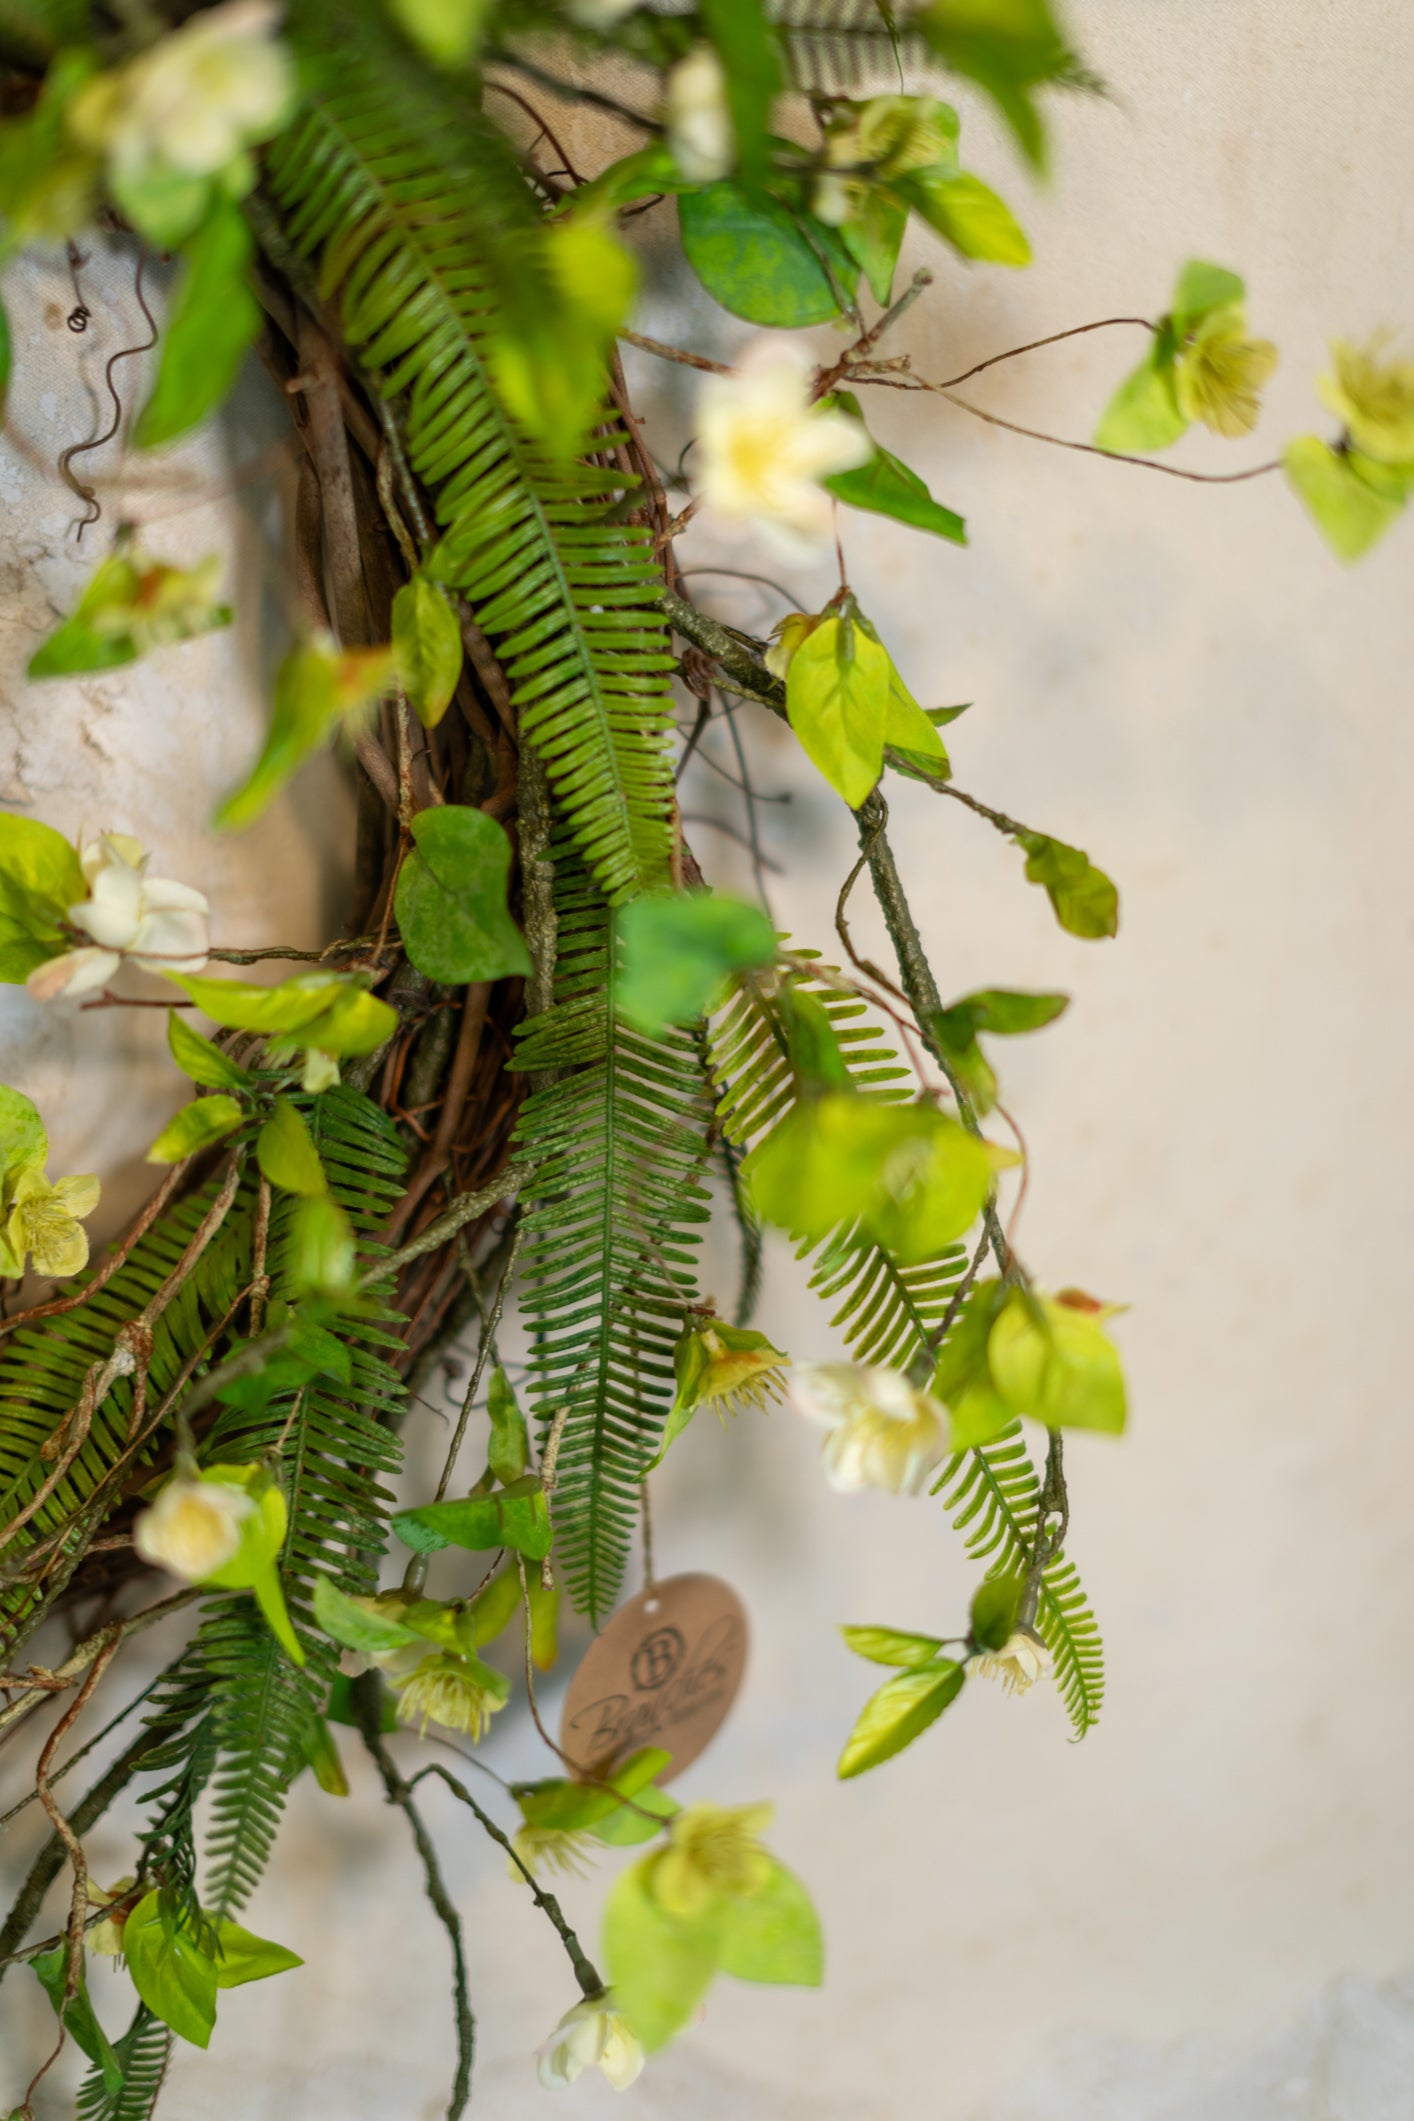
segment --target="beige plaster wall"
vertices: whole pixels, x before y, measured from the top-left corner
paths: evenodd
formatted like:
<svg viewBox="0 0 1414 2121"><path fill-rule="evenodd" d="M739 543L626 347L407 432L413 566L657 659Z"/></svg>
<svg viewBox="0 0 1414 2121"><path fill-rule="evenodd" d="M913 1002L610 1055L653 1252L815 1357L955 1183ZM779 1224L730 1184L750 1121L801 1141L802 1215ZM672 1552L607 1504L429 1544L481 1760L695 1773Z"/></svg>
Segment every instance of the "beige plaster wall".
<svg viewBox="0 0 1414 2121"><path fill-rule="evenodd" d="M1066 454L882 393L875 424L971 522L967 554L852 517L846 531L851 578L922 698L978 703L950 735L959 784L1092 850L1124 887L1123 935L1104 947L1060 936L1010 850L957 808L902 789L894 825L944 987L1062 984L1076 996L1065 1022L1003 1056L1035 1174L1019 1238L1037 1273L1122 1297L1135 1412L1128 1440L1073 1445L1073 1547L1110 1645L1110 1697L1098 1732L1074 1749L1055 1700L975 1689L952 1719L879 1775L841 1787L831 1765L869 1679L834 1637L839 1621L947 1624L972 1578L934 1503L832 1498L819 1478L815 1439L789 1419L695 1429L675 1454L658 1503L659 1570L715 1565L746 1595L757 1633L747 1692L733 1721L682 1784L683 1795L778 1799L777 1846L811 1881L828 1925L831 1979L820 1995L719 1987L703 2022L627 2096L645 2118L846 2121L1399 2121L1414 2083L1414 1873L1408 1819L1409 1422L1404 1288L1410 1253L1408 820L1411 782L1409 525L1352 575L1336 568L1276 478L1212 490ZM899 339L933 376L1068 323L1160 307L1180 259L1200 251L1248 273L1254 322L1284 348L1262 431L1250 446L1186 445L1174 461L1229 469L1321 417L1309 390L1329 332L1414 327L1407 111L1414 78L1414 10L1396 0L1084 0L1073 16L1116 100L1060 105L1054 188L1034 196L980 113L967 111L971 161L1023 205L1039 261L1028 275L962 269L930 250L940 286ZM419 1898L406 1839L356 1765L354 1806L297 1792L284 1856L256 1903L255 1925L319 1959L308 1973L227 1999L208 2065L181 2055L170 2088L181 2119L434 2116L450 2071L444 1943ZM468 1932L480 2030L480 2111L510 2121L542 2111L527 2057L572 1991L551 1937L462 1814L431 1801ZM794 793L768 824L782 924L825 946L820 889L852 855L838 813L765 724L750 729L763 785ZM1032 356L971 386L1005 416L1083 437L1135 347L1118 332ZM799 1356L832 1347L798 1273L778 1252L760 1321ZM691 386L635 363L655 446L670 461L688 430ZM730 349L742 336L670 287L647 301L644 328ZM525 1727L501 1730L488 1756L504 1774L540 1771ZM729 840L690 828L717 879L742 875ZM569 1885L567 1909L593 1935L601 1885ZM714 608L755 622L769 607L720 583ZM563 2097L588 2116L619 2109L597 2080ZM689 807L736 816L701 775ZM698 560L756 563L703 539Z"/></svg>

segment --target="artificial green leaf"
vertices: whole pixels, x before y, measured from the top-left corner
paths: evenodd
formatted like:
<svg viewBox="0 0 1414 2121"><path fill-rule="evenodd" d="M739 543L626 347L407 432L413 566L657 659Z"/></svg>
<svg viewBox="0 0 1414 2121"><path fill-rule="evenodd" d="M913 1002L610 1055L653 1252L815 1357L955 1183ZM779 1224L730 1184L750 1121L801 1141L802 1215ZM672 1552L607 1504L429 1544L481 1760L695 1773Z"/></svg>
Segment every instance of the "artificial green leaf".
<svg viewBox="0 0 1414 2121"><path fill-rule="evenodd" d="M260 1170L272 1184L297 1195L308 1197L327 1192L327 1179L307 1123L297 1107L287 1097L277 1097L257 1139L256 1148Z"/></svg>
<svg viewBox="0 0 1414 2121"><path fill-rule="evenodd" d="M631 902L617 918L622 962L614 993L618 1010L646 1030L657 1031L667 1024L691 1024L718 1005L726 982L733 973L772 964L777 950L774 926L759 907L721 894L697 892L643 896Z"/></svg>
<svg viewBox="0 0 1414 2121"><path fill-rule="evenodd" d="M414 846L402 867L395 892L395 911L403 940L414 965L428 977L449 985L531 973L531 959L507 908L507 894L512 851L505 828L476 808L450 804L423 810L410 822Z"/></svg>
<svg viewBox="0 0 1414 2121"><path fill-rule="evenodd" d="M489 10L489 0L390 0L390 12L412 42L436 65L451 68L466 66L477 48Z"/></svg>
<svg viewBox="0 0 1414 2121"><path fill-rule="evenodd" d="M813 1094L823 1090L850 1089L851 1078L829 1015L817 997L797 982L790 982L779 991L778 1009L785 1028L790 1067L801 1090Z"/></svg>
<svg viewBox="0 0 1414 2121"><path fill-rule="evenodd" d="M839 1091L801 1101L744 1159L740 1175L758 1215L799 1238L818 1241L839 1223L863 1215L879 1195L879 1172L887 1157L907 1148L917 1138L910 1107L849 1091Z"/></svg>
<svg viewBox="0 0 1414 2121"><path fill-rule="evenodd" d="M1030 1415L1052 1428L1078 1427L1122 1434L1126 1420L1126 1390L1117 1350L1092 1310L1017 1288L1013 1290L990 1328L987 1359L994 1385L1015 1414Z"/></svg>
<svg viewBox="0 0 1414 2121"><path fill-rule="evenodd" d="M124 2076L120 2062L94 2011L87 1987L86 1971L81 1962L77 1992L64 2009L68 1948L66 1939L52 1950L35 1957L29 1962L57 2013L61 2013L64 2028L81 2052L97 2066L110 2099L117 2099L123 2090Z"/></svg>
<svg viewBox="0 0 1414 2121"><path fill-rule="evenodd" d="M306 1044L332 1056L351 1057L375 1051L392 1037L398 1028L398 1015L391 1005L368 992L361 978L339 984L323 1013L301 1026L289 1041L272 1045L271 1054L275 1059L295 1045Z"/></svg>
<svg viewBox="0 0 1414 2121"><path fill-rule="evenodd" d="M4 415L12 364L12 341L8 317L4 305L0 302L0 418Z"/></svg>
<svg viewBox="0 0 1414 2121"><path fill-rule="evenodd" d="M419 571L397 591L392 608L392 646L407 699L424 726L431 729L440 722L455 693L463 663L463 646L458 621L443 591Z"/></svg>
<svg viewBox="0 0 1414 2121"><path fill-rule="evenodd" d="M718 1910L718 1970L737 1979L759 1983L819 1986L824 1979L824 1944L818 1916L803 1882L786 1867L771 1857L766 1881L750 1895L724 1899Z"/></svg>
<svg viewBox="0 0 1414 2121"><path fill-rule="evenodd" d="M48 1157L48 1136L37 1109L28 1097L7 1085L0 1084L0 1182L26 1168L44 1169Z"/></svg>
<svg viewBox="0 0 1414 2121"><path fill-rule="evenodd" d="M272 1565L255 1576L249 1587L271 1632L294 1665L301 1668L306 1661L305 1654L291 1623L278 1572Z"/></svg>
<svg viewBox="0 0 1414 2121"><path fill-rule="evenodd" d="M808 756L832 786L852 808L861 804L878 780L883 764L884 729L889 705L891 664L886 650L848 615L827 617L803 640L792 658L787 677L787 711L790 723Z"/></svg>
<svg viewBox="0 0 1414 2121"><path fill-rule="evenodd" d="M250 1089L254 1079L220 1048L196 1032L184 1022L179 1012L174 1009L169 1011L167 1033L169 1049L176 1064L189 1079L205 1087L221 1089Z"/></svg>
<svg viewBox="0 0 1414 2121"><path fill-rule="evenodd" d="M904 1107L912 1116L915 1130L885 1155L879 1167L877 1191L862 1213L871 1233L899 1265L912 1266L932 1258L971 1227L990 1193L998 1152L956 1122L932 1107Z"/></svg>
<svg viewBox="0 0 1414 2121"><path fill-rule="evenodd" d="M248 282L254 242L239 208L231 199L218 195L205 222L187 244L161 345L157 382L137 422L134 438L139 448L157 448L190 431L220 405L234 384L246 353L259 332L263 314Z"/></svg>
<svg viewBox="0 0 1414 2121"><path fill-rule="evenodd" d="M6 812L0 813L0 982L22 984L30 972L69 946L63 927L70 906L87 900L89 890L75 850L57 831L39 821Z"/></svg>
<svg viewBox="0 0 1414 2121"><path fill-rule="evenodd" d="M1155 338L1141 361L1113 394L1094 433L1094 442L1098 448L1121 454L1151 455L1168 447L1186 432L1189 422L1180 407L1177 394L1172 339L1165 334Z"/></svg>
<svg viewBox="0 0 1414 2121"><path fill-rule="evenodd" d="M1025 1578L1020 1576L1000 1576L987 1579L975 1594L970 1611L970 1638L980 1649L995 1652L1003 1648L1015 1629L1025 1589Z"/></svg>
<svg viewBox="0 0 1414 2121"><path fill-rule="evenodd" d="M891 300L893 279L908 219L908 207L882 186L870 186L859 208L838 231L844 245L866 276L875 299L882 307Z"/></svg>
<svg viewBox="0 0 1414 2121"><path fill-rule="evenodd" d="M216 588L224 566L219 555L211 555L190 570L166 564L135 551L126 533L120 532L117 547L96 569L73 612L29 659L28 674L35 679L113 668L130 662L153 649L178 643L231 623L231 608L216 599Z"/></svg>
<svg viewBox="0 0 1414 2121"><path fill-rule="evenodd" d="M964 519L950 509L934 501L924 481L896 457L876 443L874 456L862 466L827 477L822 483L838 500L858 509L879 514L939 536L960 546L967 543ZM858 402L847 393L836 393L835 402L844 410L860 418ZM890 735L889 741L902 741Z"/></svg>
<svg viewBox="0 0 1414 2121"><path fill-rule="evenodd" d="M617 1879L607 1898L603 1921L604 1957L616 2004L650 2053L661 2047L690 2020L718 1968L718 1943L715 1905L703 1917L691 1922L672 1917L660 1907L646 1887L646 1865L652 1858L638 1862Z"/></svg>
<svg viewBox="0 0 1414 2121"><path fill-rule="evenodd" d="M680 194L698 189L694 181L681 175L666 141L659 139L606 166L596 177L575 189L557 211L566 214L615 210L645 197Z"/></svg>
<svg viewBox="0 0 1414 2121"><path fill-rule="evenodd" d="M282 1946L254 1935L233 1921L223 1919L216 1922L216 1984L219 1989L233 1988L304 1965L300 1957Z"/></svg>
<svg viewBox="0 0 1414 2121"><path fill-rule="evenodd" d="M551 1778L532 1784L514 1784L512 1790L527 1825L553 1831L597 1830L620 1808L625 1797L639 1801L659 1773L670 1764L672 1755L662 1748L647 1747L631 1754L604 1783L579 1782L565 1778Z"/></svg>
<svg viewBox="0 0 1414 2121"><path fill-rule="evenodd" d="M1032 262L1029 241L1004 201L972 173L936 168L914 172L897 184L897 190L930 226L966 258L1020 268Z"/></svg>
<svg viewBox="0 0 1414 2121"><path fill-rule="evenodd" d="M530 1611L530 1644L532 1661L539 1671L550 1671L557 1661L559 1646L559 1620L561 1589L558 1580L548 1590L538 1572L528 1572L527 1588Z"/></svg>
<svg viewBox="0 0 1414 2121"><path fill-rule="evenodd" d="M882 1665L912 1668L930 1663L942 1648L942 1640L918 1634L881 1627L843 1626L840 1631L846 1644L855 1654Z"/></svg>
<svg viewBox="0 0 1414 2121"><path fill-rule="evenodd" d="M1084 939L1110 938L1118 932L1119 902L1116 885L1081 851L1046 835L1022 831L1014 836L1027 855L1026 878L1045 887L1058 921L1066 931Z"/></svg>
<svg viewBox="0 0 1414 2121"><path fill-rule="evenodd" d="M1045 138L1033 97L1036 88L1065 75L1072 62L1048 0L931 0L910 23L955 72L973 80L991 96L1030 161L1039 168L1045 160Z"/></svg>
<svg viewBox="0 0 1414 2121"><path fill-rule="evenodd" d="M123 1928L123 1946L128 1968L139 1995L150 2011L180 2037L203 2049L208 2046L216 2014L217 1969L214 1961L181 1925L175 1902L166 1892L152 1891L130 1912Z"/></svg>
<svg viewBox="0 0 1414 2121"><path fill-rule="evenodd" d="M467 1609L471 1636L471 1647L476 1648L498 1637L522 1608L518 1571L514 1565L507 1565L499 1570L477 1593Z"/></svg>
<svg viewBox="0 0 1414 2121"><path fill-rule="evenodd" d="M837 1771L840 1779L849 1779L883 1763L905 1748L942 1714L964 1687L965 1669L952 1659L940 1658L935 1662L903 1673L885 1683L866 1703L842 1752Z"/></svg>
<svg viewBox="0 0 1414 2121"><path fill-rule="evenodd" d="M727 310L759 325L793 329L824 322L840 313L839 292L851 296L859 271L837 234L802 207L791 209L764 192L749 192L728 181L683 194L679 202L682 244L687 260L709 293Z"/></svg>
<svg viewBox="0 0 1414 2121"><path fill-rule="evenodd" d="M326 635L296 644L285 656L276 675L272 718L264 747L246 781L219 804L212 820L216 830L242 830L260 816L297 769L337 728L362 716L383 694L398 672L393 648L340 650Z"/></svg>
<svg viewBox="0 0 1414 2121"><path fill-rule="evenodd" d="M1241 277L1229 270L1200 260L1191 260L1181 270L1170 309L1170 320L1175 336L1181 341L1205 318L1215 312L1243 302L1247 293Z"/></svg>
<svg viewBox="0 0 1414 2121"><path fill-rule="evenodd" d="M966 996L929 1018L927 1028L942 1056L971 1098L977 1113L984 1114L991 1110L996 1100L996 1079L977 1042L980 1031L1003 1035L1016 1035L1043 1027L1064 1012L1070 998L1062 994L1013 990L982 990Z"/></svg>
<svg viewBox="0 0 1414 2121"><path fill-rule="evenodd" d="M180 1109L163 1129L147 1153L146 1161L153 1164L175 1164L228 1135L241 1124L245 1115L243 1107L236 1098L222 1093L195 1100Z"/></svg>
<svg viewBox="0 0 1414 2121"><path fill-rule="evenodd" d="M539 237L544 270L538 285L520 258L522 291L535 286L539 300L513 317L493 309L489 320L491 364L504 405L557 457L567 458L583 445L588 428L601 413L605 362L615 337L629 317L637 290L636 257L618 237L609 213L583 208L547 225ZM535 239L517 238L524 252Z"/></svg>
<svg viewBox="0 0 1414 2121"><path fill-rule="evenodd" d="M622 1805L597 1824L593 1830L596 1839L610 1846L636 1846L655 1839L662 1831L664 1823L681 1811L680 1803L667 1792L651 1784L636 1792L632 1804Z"/></svg>
<svg viewBox="0 0 1414 2121"><path fill-rule="evenodd" d="M277 986L262 986L251 982L198 975L172 975L174 981L214 1022L226 1027L278 1035L302 1030L326 1012L345 985L345 976L329 970L294 976Z"/></svg>
<svg viewBox="0 0 1414 2121"><path fill-rule="evenodd" d="M477 1551L509 1545L530 1559L540 1560L550 1551L553 1535L542 1485L538 1477L529 1476L498 1492L427 1505L400 1512L391 1520L395 1534L416 1552L431 1553L452 1544Z"/></svg>
<svg viewBox="0 0 1414 2121"><path fill-rule="evenodd" d="M977 1448L999 1437L1014 1421L1014 1410L995 1388L989 1367L988 1346L991 1327L1006 1296L1006 1285L996 1278L979 1282L968 1294L940 1352L931 1384L932 1393L948 1408L951 1447L955 1451Z"/></svg>
<svg viewBox="0 0 1414 2121"><path fill-rule="evenodd" d="M1337 450L1316 436L1304 436L1289 443L1282 458L1286 480L1303 503L1324 540L1340 560L1351 564L1371 548L1401 515L1405 502L1401 493L1378 490L1358 474L1355 452Z"/></svg>
<svg viewBox="0 0 1414 2121"><path fill-rule="evenodd" d="M325 1716L329 1722L350 1728L360 1728L360 1719L355 1709L353 1697L354 1681L341 1673L333 1679L325 1709ZM381 1692L378 1723L379 1730L386 1735L400 1729L397 1701L391 1690L384 1687Z"/></svg>
<svg viewBox="0 0 1414 2121"><path fill-rule="evenodd" d="M509 1379L501 1365L493 1369L488 1392L487 1408L490 1427L488 1464L496 1479L508 1487L526 1474L531 1464L530 1444L527 1426Z"/></svg>
<svg viewBox="0 0 1414 2121"><path fill-rule="evenodd" d="M768 167L768 130L774 98L783 85L779 51L762 0L701 0L702 23L723 64L727 99L736 146L737 165L744 183L755 185L764 177Z"/></svg>
<svg viewBox="0 0 1414 2121"><path fill-rule="evenodd" d="M356 1263L356 1241L352 1225L344 1209L327 1193L309 1195L299 1201L290 1229L289 1271L298 1290L337 1295L352 1287Z"/></svg>
<svg viewBox="0 0 1414 2121"><path fill-rule="evenodd" d="M316 1714L309 1718L301 1736L301 1748L320 1788L328 1795L346 1798L350 1793L350 1786L338 1748L326 1718Z"/></svg>
<svg viewBox="0 0 1414 2121"><path fill-rule="evenodd" d="M326 1575L316 1574L313 1579L313 1606L315 1621L321 1630L343 1646L370 1656L391 1652L419 1638L417 1632L392 1615L371 1607L368 1602L343 1593Z"/></svg>

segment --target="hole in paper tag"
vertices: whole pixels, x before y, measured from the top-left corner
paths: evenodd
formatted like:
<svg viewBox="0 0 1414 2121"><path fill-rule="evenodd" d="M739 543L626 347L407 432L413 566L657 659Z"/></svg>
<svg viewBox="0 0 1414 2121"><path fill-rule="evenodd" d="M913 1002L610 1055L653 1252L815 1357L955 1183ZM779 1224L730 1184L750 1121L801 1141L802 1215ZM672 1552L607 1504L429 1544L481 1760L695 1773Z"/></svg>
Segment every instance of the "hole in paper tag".
<svg viewBox="0 0 1414 2121"><path fill-rule="evenodd" d="M574 1768L601 1774L645 1746L662 1747L673 1759L656 1779L667 1783L701 1753L726 1717L741 1683L749 1635L744 1608L729 1586L711 1575L688 1573L652 1585L617 1612L587 1652L568 1686L560 1742Z"/></svg>

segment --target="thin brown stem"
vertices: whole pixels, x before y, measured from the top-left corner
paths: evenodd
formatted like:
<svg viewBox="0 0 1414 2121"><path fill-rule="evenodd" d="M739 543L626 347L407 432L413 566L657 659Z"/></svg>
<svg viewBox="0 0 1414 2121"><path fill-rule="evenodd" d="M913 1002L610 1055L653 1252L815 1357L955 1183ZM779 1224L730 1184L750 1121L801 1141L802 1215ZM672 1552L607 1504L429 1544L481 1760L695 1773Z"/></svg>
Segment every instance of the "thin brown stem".
<svg viewBox="0 0 1414 2121"><path fill-rule="evenodd" d="M735 372L732 366L623 328L618 335L621 340L659 358L708 373L727 375Z"/></svg>

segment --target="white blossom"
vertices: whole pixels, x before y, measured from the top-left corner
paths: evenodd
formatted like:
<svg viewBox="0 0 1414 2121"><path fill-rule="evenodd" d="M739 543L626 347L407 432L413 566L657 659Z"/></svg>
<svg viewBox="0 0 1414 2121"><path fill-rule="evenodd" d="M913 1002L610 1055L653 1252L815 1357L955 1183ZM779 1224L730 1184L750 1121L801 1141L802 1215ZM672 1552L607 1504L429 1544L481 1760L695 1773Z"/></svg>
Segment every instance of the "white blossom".
<svg viewBox="0 0 1414 2121"><path fill-rule="evenodd" d="M596 1998L586 1998L566 2013L538 2053L538 2073L541 2084L547 2088L560 2088L572 2084L586 2067L598 2067L614 2089L623 2090L634 2082L644 2066L644 2049L625 2019L613 2009L611 1995L606 1993Z"/></svg>
<svg viewBox="0 0 1414 2121"><path fill-rule="evenodd" d="M861 423L842 413L813 407L810 400L810 364L804 349L792 341L772 338L753 343L732 374L707 378L699 397L700 496L721 518L758 523L791 555L804 558L830 533L831 502L820 481L829 475L867 462L874 448Z"/></svg>
<svg viewBox="0 0 1414 2121"><path fill-rule="evenodd" d="M46 1002L59 996L75 996L102 988L117 972L126 957L148 972L199 972L209 959L209 902L199 891L170 879L147 876L148 857L137 840L127 834L107 833L81 850L80 861L90 894L87 900L68 909L70 919L94 941L47 961L32 972L26 984L33 997Z"/></svg>
<svg viewBox="0 0 1414 2121"><path fill-rule="evenodd" d="M691 183L710 183L726 176L734 164L735 142L727 95L727 77L721 60L713 47L703 42L670 69L666 79L665 104L668 143L680 175Z"/></svg>
<svg viewBox="0 0 1414 2121"><path fill-rule="evenodd" d="M974 1670L980 1675L1001 1679L1007 1693L1023 1693L1051 1670L1051 1655L1044 1642L1027 1630L1018 1629L1012 1633L999 1651L978 1656L973 1661Z"/></svg>
<svg viewBox="0 0 1414 2121"><path fill-rule="evenodd" d="M200 1582L233 1560L241 1544L242 1527L257 1505L244 1488L179 1472L165 1485L151 1506L138 1515L133 1528L134 1545L141 1558L191 1582Z"/></svg>
<svg viewBox="0 0 1414 2121"><path fill-rule="evenodd" d="M876 1487L897 1494L917 1494L946 1453L945 1409L929 1393L915 1389L901 1373L884 1367L834 1363L796 1365L787 1390L796 1412L830 1431L823 1449L829 1484L845 1493Z"/></svg>

